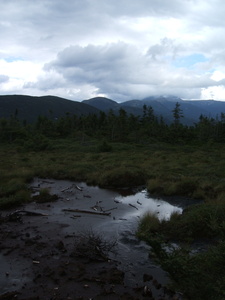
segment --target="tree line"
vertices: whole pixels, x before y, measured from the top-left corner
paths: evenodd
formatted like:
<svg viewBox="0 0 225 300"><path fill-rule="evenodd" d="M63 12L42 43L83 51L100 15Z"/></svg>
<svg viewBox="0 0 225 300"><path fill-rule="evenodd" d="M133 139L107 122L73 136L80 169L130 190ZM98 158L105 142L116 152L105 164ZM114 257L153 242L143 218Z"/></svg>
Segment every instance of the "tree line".
<svg viewBox="0 0 225 300"><path fill-rule="evenodd" d="M45 116L39 116L35 123L29 124L25 121L21 122L17 117L18 111L9 119L0 118L0 141L3 142L33 143L45 144L48 138L74 138L83 140L87 137L99 139L103 139L108 142L132 142L137 143L160 142L179 143L202 142L225 142L225 115L223 112L218 118L210 118L201 114L198 122L191 126L183 125L181 121L183 117L183 112L180 103L177 102L173 110L173 122L169 124L164 121L163 117L156 116L152 107L143 105L143 114L139 116L128 114L122 107L117 114L112 109L107 113L101 111L99 114L92 114L79 116L68 113L63 117L53 120Z"/></svg>

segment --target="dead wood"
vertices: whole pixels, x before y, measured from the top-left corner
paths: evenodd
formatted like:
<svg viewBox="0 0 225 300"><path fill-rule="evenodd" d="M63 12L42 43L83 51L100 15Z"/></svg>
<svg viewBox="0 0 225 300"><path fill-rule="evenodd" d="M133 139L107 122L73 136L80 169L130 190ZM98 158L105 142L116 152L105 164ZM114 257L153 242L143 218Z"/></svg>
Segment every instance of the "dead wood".
<svg viewBox="0 0 225 300"><path fill-rule="evenodd" d="M109 216L111 215L110 211L109 213L103 212L92 211L79 209L63 209L63 211L71 212L86 213L90 214L103 215Z"/></svg>
<svg viewBox="0 0 225 300"><path fill-rule="evenodd" d="M72 188L70 187L68 187L60 191L63 192L64 192Z"/></svg>
<svg viewBox="0 0 225 300"><path fill-rule="evenodd" d="M105 212L117 209L117 207L116 207L106 210L103 211Z"/></svg>
<svg viewBox="0 0 225 300"><path fill-rule="evenodd" d="M135 206L136 205L130 204L128 205L136 209L137 210L139 209Z"/></svg>
<svg viewBox="0 0 225 300"><path fill-rule="evenodd" d="M82 188L77 185L75 185L75 188L79 190L80 191L82 191Z"/></svg>

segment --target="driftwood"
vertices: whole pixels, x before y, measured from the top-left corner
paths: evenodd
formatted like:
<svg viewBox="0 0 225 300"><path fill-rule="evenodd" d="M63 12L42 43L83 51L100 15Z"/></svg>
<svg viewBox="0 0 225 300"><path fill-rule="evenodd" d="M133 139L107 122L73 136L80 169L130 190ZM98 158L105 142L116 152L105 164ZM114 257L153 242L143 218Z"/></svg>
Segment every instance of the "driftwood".
<svg viewBox="0 0 225 300"><path fill-rule="evenodd" d="M117 209L117 207L116 207L103 211L105 212Z"/></svg>
<svg viewBox="0 0 225 300"><path fill-rule="evenodd" d="M137 210L139 209L135 206L136 205L130 204L128 205L136 209Z"/></svg>
<svg viewBox="0 0 225 300"><path fill-rule="evenodd" d="M75 185L75 188L79 190L80 191L82 191L82 188L77 185Z"/></svg>
<svg viewBox="0 0 225 300"><path fill-rule="evenodd" d="M103 212L92 211L79 209L63 209L63 211L70 212L86 213L90 214L103 215L109 216L111 215L110 211L109 213Z"/></svg>

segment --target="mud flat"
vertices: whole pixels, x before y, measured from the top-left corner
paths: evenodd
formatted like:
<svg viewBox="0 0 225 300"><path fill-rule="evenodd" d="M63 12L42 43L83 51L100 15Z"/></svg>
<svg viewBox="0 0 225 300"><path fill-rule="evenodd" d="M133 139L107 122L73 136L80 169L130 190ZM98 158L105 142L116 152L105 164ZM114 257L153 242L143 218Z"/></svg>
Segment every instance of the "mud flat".
<svg viewBox="0 0 225 300"><path fill-rule="evenodd" d="M172 205L160 199L149 199L143 189L125 196L118 192L99 188L76 182L36 178L29 187L33 190L34 202L21 207L17 210L2 211L0 221L0 263L1 267L0 278L0 299L40 299L44 300L55 299L182 299L180 295L165 288L168 281L167 274L149 258L149 246L135 237L135 233L140 216L147 210L155 211L161 217L168 217L173 210L182 211L180 207ZM37 203L35 198L42 189L48 189L52 195L57 195L57 200L51 202Z"/></svg>

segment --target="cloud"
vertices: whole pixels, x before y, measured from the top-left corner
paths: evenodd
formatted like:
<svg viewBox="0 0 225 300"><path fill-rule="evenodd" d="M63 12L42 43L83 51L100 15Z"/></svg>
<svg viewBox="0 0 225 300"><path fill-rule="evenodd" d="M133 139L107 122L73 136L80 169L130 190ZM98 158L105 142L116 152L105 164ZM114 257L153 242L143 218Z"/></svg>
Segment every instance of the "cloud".
<svg viewBox="0 0 225 300"><path fill-rule="evenodd" d="M98 94L106 95L121 101L131 98L145 97L151 94L158 94L162 93L177 94L177 93L183 97L191 96L200 97L201 89L215 85L215 81L210 74L199 75L199 71L207 60L201 55L198 63L198 54L188 57L184 56L183 61L188 60L192 68L185 68L180 63L179 68L174 65L174 59L183 53L178 51L179 48L171 41L164 39L160 45L156 45L150 48L147 53L143 53L135 46L121 42L97 46L95 45L89 45L85 47L77 46L71 46L58 53L56 59L46 64L44 70L52 76L52 71L62 77L61 83L71 89L74 87L78 89L80 85L87 84L92 87L92 93ZM52 82L44 79L43 84L48 86ZM181 62L183 58L179 58Z"/></svg>
<svg viewBox="0 0 225 300"><path fill-rule="evenodd" d="M9 77L4 75L0 75L0 84L7 82L9 79Z"/></svg>
<svg viewBox="0 0 225 300"><path fill-rule="evenodd" d="M152 94L173 94L185 98L201 98L213 95L218 99L225 98L223 91L224 81L214 74L225 74L225 61L224 56L225 42L223 38L225 32L223 11L224 1L220 0L209 1L199 0L133 0L122 0L115 2L108 0L66 0L41 0L37 1L23 0L16 0L0 1L0 37L2 41L0 54L1 86L1 93L27 93L39 95L49 93L66 97L76 100L82 100L90 96L104 95L120 101L148 96Z"/></svg>

